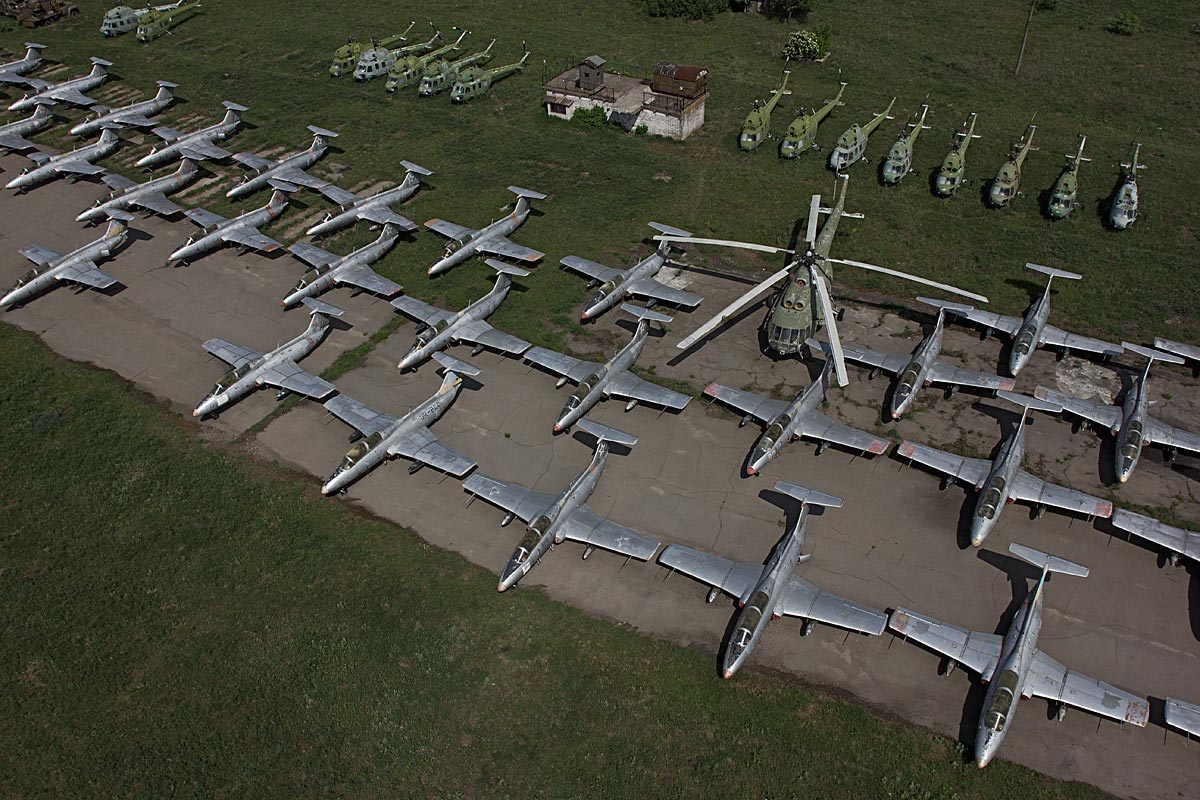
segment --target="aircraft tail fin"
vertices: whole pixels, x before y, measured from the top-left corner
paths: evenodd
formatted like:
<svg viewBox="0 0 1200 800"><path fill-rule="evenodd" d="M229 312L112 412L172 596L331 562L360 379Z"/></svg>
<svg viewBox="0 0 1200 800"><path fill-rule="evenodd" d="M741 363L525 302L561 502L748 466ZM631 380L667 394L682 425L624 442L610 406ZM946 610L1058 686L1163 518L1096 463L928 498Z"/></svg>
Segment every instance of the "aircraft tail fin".
<svg viewBox="0 0 1200 800"><path fill-rule="evenodd" d="M306 127L314 136L314 143L318 140L326 140L336 138L340 135L338 133L315 125L310 125Z"/></svg>
<svg viewBox="0 0 1200 800"><path fill-rule="evenodd" d="M509 191L521 198L542 200L547 198L547 195L533 190L511 185L507 187Z"/></svg>
<svg viewBox="0 0 1200 800"><path fill-rule="evenodd" d="M1152 362L1157 361L1176 364L1185 364L1185 359L1179 355L1141 346L1128 342L1123 341L1121 344L1123 348L1146 358Z"/></svg>
<svg viewBox="0 0 1200 800"><path fill-rule="evenodd" d="M428 176L433 174L432 171L412 162L403 160L399 163L405 168L406 172L416 174L420 176Z"/></svg>
<svg viewBox="0 0 1200 800"><path fill-rule="evenodd" d="M583 417L575 424L581 429L589 433L599 441L607 441L631 447L637 443L638 437L599 423Z"/></svg>
<svg viewBox="0 0 1200 800"><path fill-rule="evenodd" d="M473 364L456 358L440 350L432 356L444 370L446 376L443 382L443 387L450 381L454 380L456 375L478 376L482 371Z"/></svg>
<svg viewBox="0 0 1200 800"><path fill-rule="evenodd" d="M673 318L669 316L641 307L626 303L621 304L620 309L636 317L641 321L656 321L665 324L672 322Z"/></svg>
<svg viewBox="0 0 1200 800"><path fill-rule="evenodd" d="M1032 409L1040 410L1050 413L1058 413L1062 411L1062 406L1055 403L1011 391L999 390L997 396L1021 406L1027 410Z"/></svg>
<svg viewBox="0 0 1200 800"><path fill-rule="evenodd" d="M124 232L128 226L128 222L134 219L133 215L123 211L114 210L110 210L106 212L109 219L108 225L102 239L110 239Z"/></svg>
<svg viewBox="0 0 1200 800"><path fill-rule="evenodd" d="M775 490L788 495L807 505L816 505L824 507L838 508L842 506L844 502L842 498L820 492L803 486L778 481L773 485Z"/></svg>
<svg viewBox="0 0 1200 800"><path fill-rule="evenodd" d="M41 50L45 49L46 45L33 42L25 42L24 45L27 49L26 58L39 56Z"/></svg>
<svg viewBox="0 0 1200 800"><path fill-rule="evenodd" d="M522 268L497 259L489 258L484 262L499 273L519 277L525 277L531 274L529 271Z"/></svg>
<svg viewBox="0 0 1200 800"><path fill-rule="evenodd" d="M92 57L90 60L93 65L91 72L92 75L106 75L108 67L112 66L112 62L96 57Z"/></svg>
<svg viewBox="0 0 1200 800"><path fill-rule="evenodd" d="M648 225L653 229L659 231L662 235L688 237L692 236L692 233L684 230L660 223L654 222L649 222Z"/></svg>
<svg viewBox="0 0 1200 800"><path fill-rule="evenodd" d="M1028 262L1026 262L1026 268L1046 275L1052 278L1058 278L1079 280L1083 277L1079 274L1063 270L1056 269Z"/></svg>
<svg viewBox="0 0 1200 800"><path fill-rule="evenodd" d="M1046 572L1066 574L1082 577L1088 577L1089 569L1084 566L1040 551L1023 545L1014 543L1009 546L1009 551Z"/></svg>

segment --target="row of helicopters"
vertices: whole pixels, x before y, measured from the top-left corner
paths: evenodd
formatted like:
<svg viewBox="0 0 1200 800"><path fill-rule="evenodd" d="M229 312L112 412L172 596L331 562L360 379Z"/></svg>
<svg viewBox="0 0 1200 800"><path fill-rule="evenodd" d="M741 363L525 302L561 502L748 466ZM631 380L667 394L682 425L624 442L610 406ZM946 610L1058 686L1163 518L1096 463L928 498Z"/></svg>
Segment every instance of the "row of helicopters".
<svg viewBox="0 0 1200 800"><path fill-rule="evenodd" d="M156 6L148 5L142 8L136 8L126 5L114 7L105 13L101 26L101 33L106 37L112 37L135 31L138 41L148 42L161 36L171 33L171 29L203 10L199 1L178 0L177 2Z"/></svg>
<svg viewBox="0 0 1200 800"><path fill-rule="evenodd" d="M975 132L977 113L971 112L954 134L949 151L933 179L932 188L938 197L952 197L967 182L965 176L967 151L972 140L982 138ZM988 188L987 201L992 207L1005 208L1019 195L1023 164L1032 147L1037 127L1031 119L1019 140L1013 144L1006 159ZM881 166L881 177L885 185L896 185L911 171L915 146L921 131L931 129L925 122L930 108L926 97L901 130ZM795 158L811 149L819 149L815 141L819 124L840 105L847 83L841 82L836 96L818 108L803 108L789 126L779 146L780 158ZM829 157L829 167L840 174L859 161L867 161L866 150L871 135L884 121L894 119L890 113L896 101L894 97L885 110L875 115L865 124L852 124L838 139ZM1141 144L1134 142L1130 160L1120 164L1125 173L1110 205L1108 224L1115 230L1125 230L1136 220L1138 211L1138 171L1146 168L1139 161ZM1080 164L1091 161L1083 155L1087 137L1081 133L1076 153L1066 155L1066 162L1050 193L1046 208L1047 215L1054 220L1065 219L1078 204L1078 173ZM781 83L766 101L757 101L743 123L738 140L739 149L748 152L755 150L770 137L771 116L780 99L791 92L786 88L790 72L785 69Z"/></svg>
<svg viewBox="0 0 1200 800"><path fill-rule="evenodd" d="M485 67L493 57L494 38L483 50L469 54L462 42L471 32L463 29L455 40L444 44L442 33L430 23L434 34L426 40L408 44L408 35L415 23L411 23L404 32L378 40L365 47L352 37L336 50L329 72L333 78L350 72L356 81L363 82L386 76L385 89L389 94L410 86L416 86L420 96L433 96L449 89L453 103L467 102L487 94L493 84L524 69L529 57L527 48L519 60L508 64L490 68Z"/></svg>

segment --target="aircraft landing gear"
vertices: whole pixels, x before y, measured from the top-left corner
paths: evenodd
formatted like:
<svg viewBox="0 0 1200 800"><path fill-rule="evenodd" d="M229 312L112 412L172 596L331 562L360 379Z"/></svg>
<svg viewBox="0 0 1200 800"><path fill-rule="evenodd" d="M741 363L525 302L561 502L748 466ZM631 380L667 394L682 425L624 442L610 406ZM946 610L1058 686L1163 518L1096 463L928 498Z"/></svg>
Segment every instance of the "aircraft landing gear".
<svg viewBox="0 0 1200 800"><path fill-rule="evenodd" d="M1083 427L1083 423L1081 420L1077 420L1072 424L1071 431L1073 435L1077 434L1081 431Z"/></svg>
<svg viewBox="0 0 1200 800"><path fill-rule="evenodd" d="M954 397L958 392L960 387L955 384L951 384L946 387L944 391L944 397L948 400Z"/></svg>
<svg viewBox="0 0 1200 800"><path fill-rule="evenodd" d="M939 485L939 491L946 491L952 483L952 478L948 476L941 478Z"/></svg>
<svg viewBox="0 0 1200 800"><path fill-rule="evenodd" d="M500 523L501 527L505 527L511 523L515 518L515 513L509 512L505 516Z"/></svg>
<svg viewBox="0 0 1200 800"><path fill-rule="evenodd" d="M408 468L408 474L413 475L425 466L422 462L415 462L410 464Z"/></svg>
<svg viewBox="0 0 1200 800"><path fill-rule="evenodd" d="M1047 506L1043 504L1037 504L1031 511L1030 517L1032 521L1040 519L1046 514Z"/></svg>
<svg viewBox="0 0 1200 800"><path fill-rule="evenodd" d="M1165 448L1164 463L1170 465L1175 461L1177 454L1177 448L1173 447L1169 447Z"/></svg>
<svg viewBox="0 0 1200 800"><path fill-rule="evenodd" d="M714 601L717 596L719 591L717 587L712 587L708 593L705 602L710 604Z"/></svg>
<svg viewBox="0 0 1200 800"><path fill-rule="evenodd" d="M275 396L275 401L281 401L286 398L289 394L288 390L284 389L277 392Z"/></svg>
<svg viewBox="0 0 1200 800"><path fill-rule="evenodd" d="M813 621L809 619L805 619L801 631L801 636L804 637L810 636L813 630L814 626Z"/></svg>
<svg viewBox="0 0 1200 800"><path fill-rule="evenodd" d="M815 454L820 456L828 447L830 442L822 441L818 443Z"/></svg>
<svg viewBox="0 0 1200 800"><path fill-rule="evenodd" d="M582 556L582 560L587 560L592 553L595 549L595 546L591 545L585 546Z"/></svg>
<svg viewBox="0 0 1200 800"><path fill-rule="evenodd" d="M944 658L941 664L938 672L939 676L944 677L951 675L955 670L957 666L957 662L950 658Z"/></svg>
<svg viewBox="0 0 1200 800"><path fill-rule="evenodd" d="M1067 712L1067 705L1063 702L1058 703L1055 715L1056 721L1061 722L1064 720Z"/></svg>
<svg viewBox="0 0 1200 800"><path fill-rule="evenodd" d="M879 367L874 367L869 371L868 376L868 380L874 380L880 374L881 370Z"/></svg>

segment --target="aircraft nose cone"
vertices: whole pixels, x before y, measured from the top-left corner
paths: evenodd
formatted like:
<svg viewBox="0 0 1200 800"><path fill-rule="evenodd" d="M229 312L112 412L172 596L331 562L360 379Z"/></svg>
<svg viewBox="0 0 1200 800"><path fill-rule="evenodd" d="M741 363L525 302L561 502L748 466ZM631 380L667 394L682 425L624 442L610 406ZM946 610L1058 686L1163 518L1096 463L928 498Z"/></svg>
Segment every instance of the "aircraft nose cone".
<svg viewBox="0 0 1200 800"><path fill-rule="evenodd" d="M497 591L501 593L505 592L508 587L503 581L498 583Z"/></svg>
<svg viewBox="0 0 1200 800"><path fill-rule="evenodd" d="M977 548L981 546L983 542L985 537L977 534L973 534L971 538L971 543L973 547Z"/></svg>
<svg viewBox="0 0 1200 800"><path fill-rule="evenodd" d="M563 427L560 422L556 422L553 427L553 432L557 433L562 431Z"/></svg>
<svg viewBox="0 0 1200 800"><path fill-rule="evenodd" d="M756 468L752 465L747 465L746 471L749 476L754 476L757 472Z"/></svg>
<svg viewBox="0 0 1200 800"><path fill-rule="evenodd" d="M722 677L727 680L732 678L735 673L732 669L726 668L722 670Z"/></svg>

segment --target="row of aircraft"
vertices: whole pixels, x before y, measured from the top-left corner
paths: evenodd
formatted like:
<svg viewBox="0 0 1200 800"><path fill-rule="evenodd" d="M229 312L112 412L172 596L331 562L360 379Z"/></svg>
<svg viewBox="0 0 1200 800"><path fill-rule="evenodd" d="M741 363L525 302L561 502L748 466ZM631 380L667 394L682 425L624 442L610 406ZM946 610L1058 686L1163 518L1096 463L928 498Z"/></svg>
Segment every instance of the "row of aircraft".
<svg viewBox="0 0 1200 800"><path fill-rule="evenodd" d="M404 182L366 199L304 173L335 133L315 128L313 147L277 162L234 157L256 171L230 192L231 197L272 187L269 204L230 221L199 208L184 213L206 230L172 253L171 262L183 265L225 242L268 253L284 247L257 230L284 212L288 192L304 187L321 193L340 207L307 231L317 237L363 220L381 227L380 239L344 257L300 241L287 249L312 267L281 303L308 307L312 321L297 338L267 353L213 338L202 346L230 367L195 408L196 417L212 416L263 385L313 398L353 429L352 447L321 487L326 494L340 493L389 457L412 458L411 472L427 465L464 479L463 490L504 510L503 527L520 517L527 530L499 575L501 592L517 584L552 546L569 539L583 543L585 559L598 547L648 562L659 551L660 541L601 516L586 504L603 473L611 446L633 447L637 438L584 416L596 403L610 396L625 397L627 412L643 402L681 411L691 399L631 373L654 323L672 322L667 314L621 302L632 296L692 309L703 299L659 279L678 243L750 245L694 238L688 231L655 223L655 251L626 271L569 255L561 264L593 281L581 315L587 321L618 305L639 320L632 338L601 365L537 347L486 324L486 318L504 301L514 280L544 255L508 240L543 194L516 186L513 213L477 230L434 219L425 226L451 239L446 254L428 270L436 275L479 255L498 273L493 290L457 313L399 294L402 287L369 269L414 225L391 208L415 195L429 171L407 161ZM890 402L893 416L904 414L918 389L935 382L995 392L1025 409L1020 423L992 462L968 459L905 441L898 453L980 488L971 541L980 545L1006 500L1019 499L1093 516L1109 517L1111 504L1042 481L1021 469L1028 410L1066 411L1114 429L1122 452L1151 440L1190 450L1180 433L1146 416L1146 367L1119 420L1110 412L1040 388L1034 398L1011 392L1031 349L1041 345L1115 355L1122 349L1049 326L1049 281L1080 276L1030 264L1049 278L1046 293L1021 318L981 315L968 305L921 298L938 309L933 331L911 355L880 353L840 343L830 300L833 260L827 253L845 200L845 181L833 209L823 209L816 195L811 206L805 250L787 250L789 263L766 288L786 278L767 320L807 305L807 317L789 329L827 357L818 379L790 403L713 384L704 393L764 423L764 429L746 461L746 476L759 474L787 443L804 436L865 453L883 454L891 442L842 425L818 410L835 375L844 384L846 359L900 375ZM1062 711L1070 704L1126 723L1147 724L1147 701L1068 669L1036 648L1044 584L1052 572L1086 576L1087 568L1016 544L1009 549L1042 570L1040 579L1004 637L965 630L903 608L885 614L823 591L793 574L803 554L811 507L839 507L842 499L779 481L774 489L799 502L799 512L764 564L745 564L673 543L660 552L658 563L710 585L709 602L721 591L736 598L738 611L722 653L722 674L729 678L745 663L769 621L784 615L803 619L805 635L816 621L875 636L887 627L946 656L946 669L961 663L990 683L975 745L978 764L990 762L1013 716L1016 697L1044 696ZM460 342L501 351L578 384L552 426L557 433L575 427L597 439L592 461L558 493L549 494L477 473L475 460L442 444L429 427L453 404L466 378L480 375L478 368L443 351ZM340 309L316 297L340 283L388 297L396 309L421 323L414 345L397 367L413 370L432 357L446 373L437 393L403 416L372 409L298 366L328 335ZM229 155L212 143L233 131L243 107L227 103L226 129L173 135L147 168L180 161L176 172L141 183L105 175L113 196L78 215L79 222L110 221L103 237L66 255L33 245L21 252L37 265L0 304L15 307L63 279L102 289L117 282L95 265L123 245L134 208L169 216L183 210L165 197L194 178L200 161ZM1014 336L1011 379L962 370L937 360L948 314ZM1200 556L1197 535L1119 511L1112 522L1184 556ZM1168 699L1167 723L1200 735L1200 707ZM1125 345L1151 361L1179 361L1168 353ZM706 331L685 346L691 347L734 316L727 308ZM1155 345L1195 359L1200 352L1158 339ZM835 261L915 279L862 262ZM827 343L811 338L820 326L827 332ZM821 213L830 215L818 236L816 226Z"/></svg>

